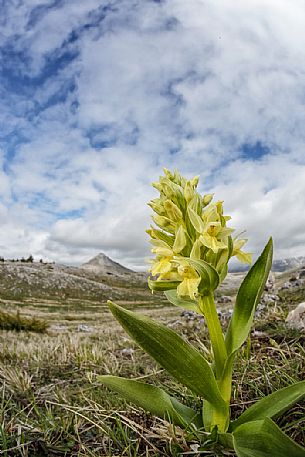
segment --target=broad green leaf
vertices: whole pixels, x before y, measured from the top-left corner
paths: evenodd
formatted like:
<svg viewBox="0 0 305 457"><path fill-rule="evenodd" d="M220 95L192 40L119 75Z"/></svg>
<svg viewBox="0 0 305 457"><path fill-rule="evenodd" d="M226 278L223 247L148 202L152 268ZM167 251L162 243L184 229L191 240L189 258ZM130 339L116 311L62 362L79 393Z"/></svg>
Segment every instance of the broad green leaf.
<svg viewBox="0 0 305 457"><path fill-rule="evenodd" d="M181 281L160 280L151 280L149 277L148 282L148 287L153 291L165 291L175 289L179 285Z"/></svg>
<svg viewBox="0 0 305 457"><path fill-rule="evenodd" d="M183 299L177 295L177 293L176 289L172 289L174 290L169 290L164 292L165 295L169 302L177 306L181 307L185 309L190 310L197 312L198 312L198 304L197 302L190 299Z"/></svg>
<svg viewBox="0 0 305 457"><path fill-rule="evenodd" d="M219 281L219 276L216 270L208 263L202 260L198 260L187 258L183 258L183 260L187 261L197 272L201 276L201 281L198 287L199 293L203 295L208 295L218 287Z"/></svg>
<svg viewBox="0 0 305 457"><path fill-rule="evenodd" d="M271 394L266 396L258 401L242 413L239 418L231 423L230 430L234 430L242 424L250 421L254 421L268 417L272 418L281 414L294 404L300 400L305 396L305 380L281 389Z"/></svg>
<svg viewBox="0 0 305 457"><path fill-rule="evenodd" d="M107 302L112 313L126 331L134 340L139 346L149 354L178 381L186 386L196 394L201 396L206 399L217 409L222 409L226 411L227 407L221 395L211 367L199 351L184 340L174 331L146 317L127 310L111 302Z"/></svg>
<svg viewBox="0 0 305 457"><path fill-rule="evenodd" d="M233 434L233 440L234 448L238 457L305 457L305 448L303 448L297 444L281 431L281 430L271 419L267 418L263 420L249 422L238 427Z"/></svg>
<svg viewBox="0 0 305 457"><path fill-rule="evenodd" d="M137 381L109 375L97 376L98 381L117 392L128 401L132 402L145 410L150 412L154 415L162 418L169 419L176 424L185 427L193 423L198 428L202 428L202 420L200 415L190 408L184 405L174 398L168 395L163 389Z"/></svg>
<svg viewBox="0 0 305 457"><path fill-rule="evenodd" d="M255 310L260 298L272 264L272 238L270 238L264 250L244 279L239 289L233 313L226 336L226 346L229 355L239 349L246 339L249 333L253 319Z"/></svg>

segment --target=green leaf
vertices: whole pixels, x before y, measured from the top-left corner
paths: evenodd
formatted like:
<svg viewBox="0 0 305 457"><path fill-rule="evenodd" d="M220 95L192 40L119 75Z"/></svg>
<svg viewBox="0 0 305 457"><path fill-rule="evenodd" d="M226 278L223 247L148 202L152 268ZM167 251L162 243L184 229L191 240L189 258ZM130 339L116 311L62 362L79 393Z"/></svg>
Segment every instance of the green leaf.
<svg viewBox="0 0 305 457"><path fill-rule="evenodd" d="M272 238L270 238L264 250L244 279L239 289L233 313L226 336L226 343L227 351L229 355L239 349L246 339L249 333L253 319L255 310L260 298L272 264Z"/></svg>
<svg viewBox="0 0 305 457"><path fill-rule="evenodd" d="M198 428L202 428L202 420L200 415L190 408L184 405L174 398L168 395L163 389L137 381L109 375L105 375L96 377L101 383L117 392L128 401L132 402L138 406L158 417L169 419L174 423L181 426L186 427L193 423Z"/></svg>
<svg viewBox="0 0 305 457"><path fill-rule="evenodd" d="M107 302L112 313L126 331L134 340L137 344L149 354L178 381L186 386L196 394L201 396L209 401L217 410L226 410L227 406L222 397L220 392L212 370L210 366L200 352L184 340L176 333L172 330L155 322L147 317L129 311L111 302Z"/></svg>
<svg viewBox="0 0 305 457"><path fill-rule="evenodd" d="M219 281L219 276L216 270L208 263L202 260L197 260L184 257L183 260L187 261L197 272L201 276L201 281L198 287L198 292L203 295L208 295L218 287Z"/></svg>
<svg viewBox="0 0 305 457"><path fill-rule="evenodd" d="M181 307L185 309L190 310L197 312L198 312L198 304L197 302L190 299L183 299L177 295L177 293L176 289L172 289L174 290L169 290L164 292L165 295L169 302L177 306Z"/></svg>
<svg viewBox="0 0 305 457"><path fill-rule="evenodd" d="M175 289L179 285L181 281L160 280L151 280L149 277L148 279L148 287L153 291L165 291Z"/></svg>
<svg viewBox="0 0 305 457"><path fill-rule="evenodd" d="M305 396L305 380L281 389L261 399L242 413L237 420L233 421L230 425L230 430L234 430L242 424L250 421L254 421L268 417L274 417L281 414L294 404L300 400Z"/></svg>
<svg viewBox="0 0 305 457"><path fill-rule="evenodd" d="M305 457L305 449L297 444L281 431L281 430L271 419L267 418L266 419L257 421L249 422L238 427L233 434L233 440L234 448L238 457Z"/></svg>

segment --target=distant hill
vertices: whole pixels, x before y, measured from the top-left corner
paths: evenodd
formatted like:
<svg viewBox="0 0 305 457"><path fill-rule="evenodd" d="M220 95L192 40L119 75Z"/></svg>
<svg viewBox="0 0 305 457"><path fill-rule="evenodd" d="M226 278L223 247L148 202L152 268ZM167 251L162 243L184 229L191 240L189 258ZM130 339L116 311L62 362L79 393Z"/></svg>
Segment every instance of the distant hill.
<svg viewBox="0 0 305 457"><path fill-rule="evenodd" d="M274 260L272 264L272 271L277 272L284 272L290 270L301 268L305 265L305 257L303 256L298 257L287 258L285 259ZM240 264L236 264L230 268L231 273L245 272L249 269L249 265Z"/></svg>
<svg viewBox="0 0 305 457"><path fill-rule="evenodd" d="M34 301L42 306L46 302L54 300L64 306L74 306L75 302L101 304L110 299L123 303L141 303L160 304L164 298L162 293L151 294L147 284L148 273L135 272L112 260L104 254L100 253L79 267L62 265L53 263L12 261L6 260L0 262L0 302L6 301L23 302ZM305 256L281 260L276 260L273 265L273 270L283 277L288 274L287 270L295 270L305 265ZM222 293L227 293L237 289L244 276L244 272L230 272L221 287Z"/></svg>
<svg viewBox="0 0 305 457"><path fill-rule="evenodd" d="M147 275L134 272L120 265L103 255L99 255L81 267L75 267L52 263L29 262L29 263L6 261L0 263L0 299L19 300L35 299L40 300L79 300L103 302L109 299L121 301L152 301L153 297L147 285Z"/></svg>
<svg viewBox="0 0 305 457"><path fill-rule="evenodd" d="M278 272L282 272L293 269L300 268L304 266L305 266L305 257L303 256L298 256L300 257L295 257L278 260L273 261L272 269Z"/></svg>
<svg viewBox="0 0 305 457"><path fill-rule="evenodd" d="M134 273L133 271L112 260L103 253L100 253L94 257L87 262L82 264L80 268L97 273L104 274L118 274L116 275Z"/></svg>

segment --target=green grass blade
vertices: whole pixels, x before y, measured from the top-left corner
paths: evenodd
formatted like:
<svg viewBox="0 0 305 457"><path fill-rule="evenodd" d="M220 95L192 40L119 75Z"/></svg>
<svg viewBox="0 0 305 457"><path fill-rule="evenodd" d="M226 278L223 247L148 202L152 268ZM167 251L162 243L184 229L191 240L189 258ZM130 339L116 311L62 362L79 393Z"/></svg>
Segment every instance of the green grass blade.
<svg viewBox="0 0 305 457"><path fill-rule="evenodd" d="M238 457L305 457L305 448L303 448L297 444L281 431L281 430L271 419L267 418L266 419L257 421L249 422L240 426L233 434L233 440L234 448Z"/></svg>
<svg viewBox="0 0 305 457"><path fill-rule="evenodd" d="M127 310L111 302L107 302L112 313L126 331L134 340L139 346L149 354L178 381L183 384L195 393L207 400L216 408L226 410L227 407L221 395L212 370L209 364L197 349L196 349L184 340L174 331L166 327L161 325L146 317Z"/></svg>
<svg viewBox="0 0 305 457"><path fill-rule="evenodd" d="M270 238L264 250L244 279L239 289L234 310L228 329L225 340L226 342L227 351L229 355L241 347L248 335L252 324L255 310L260 298L272 264L272 238Z"/></svg>
<svg viewBox="0 0 305 457"><path fill-rule="evenodd" d="M186 427L191 424L193 424L198 428L202 428L202 420L200 415L190 408L184 405L174 398L169 396L163 389L137 381L114 376L105 375L97 377L98 381L117 392L128 401L133 402L133 403L156 416L167 419L170 419L174 424Z"/></svg>
<svg viewBox="0 0 305 457"><path fill-rule="evenodd" d="M231 423L230 430L234 430L242 424L251 421L255 421L267 417L271 418L281 414L294 404L302 399L305 395L305 380L295 384L281 389L263 398L250 407L236 420Z"/></svg>

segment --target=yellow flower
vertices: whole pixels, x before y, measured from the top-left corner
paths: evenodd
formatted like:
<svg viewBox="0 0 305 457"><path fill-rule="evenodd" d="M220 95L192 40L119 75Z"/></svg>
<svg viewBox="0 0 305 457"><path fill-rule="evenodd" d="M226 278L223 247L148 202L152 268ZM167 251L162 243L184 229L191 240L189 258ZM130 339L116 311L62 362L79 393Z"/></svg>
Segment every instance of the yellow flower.
<svg viewBox="0 0 305 457"><path fill-rule="evenodd" d="M233 245L233 249L232 256L236 256L239 261L243 263L250 264L251 266L252 260L252 253L246 253L242 251L241 250L241 249L245 244L247 241L247 239L240 239L238 240L234 240Z"/></svg>
<svg viewBox="0 0 305 457"><path fill-rule="evenodd" d="M187 296L194 300L196 295L198 294L198 287L201 279L195 269L193 268L185 262L181 262L178 267L178 274L182 277L182 282L178 285L177 290L177 294L182 297Z"/></svg>
<svg viewBox="0 0 305 457"><path fill-rule="evenodd" d="M227 249L227 239L229 235L233 232L233 229L222 227L220 222L209 222L207 226L203 233L199 238L202 244L210 249L215 253L217 253L219 249Z"/></svg>
<svg viewBox="0 0 305 457"><path fill-rule="evenodd" d="M167 214L167 216L170 220L174 222L178 222L182 220L183 216L181 211L176 204L171 201L171 200L168 199L164 201L164 208Z"/></svg>
<svg viewBox="0 0 305 457"><path fill-rule="evenodd" d="M170 256L168 257L162 257L161 259L154 261L152 266L150 269L152 276L162 275L162 276L170 272L172 265L171 260L172 262L172 257Z"/></svg>
<svg viewBox="0 0 305 457"><path fill-rule="evenodd" d="M216 209L220 207L215 204L212 207L206 210L202 213L202 217L195 212L192 208L188 207L188 213L190 220L196 231L199 235L199 240L202 245L210 249L215 253L217 253L219 249L227 249L227 238L234 230L221 225L219 212Z"/></svg>
<svg viewBox="0 0 305 457"><path fill-rule="evenodd" d="M182 226L179 226L178 230L177 230L173 247L170 247L165 241L158 239L150 239L153 246L151 250L157 257L152 266L150 270L153 276L160 275L158 279L169 279L167 274L176 269L172 262L175 256L181 252L184 248L186 244L186 238L184 230ZM167 275L166 277L163 275Z"/></svg>

